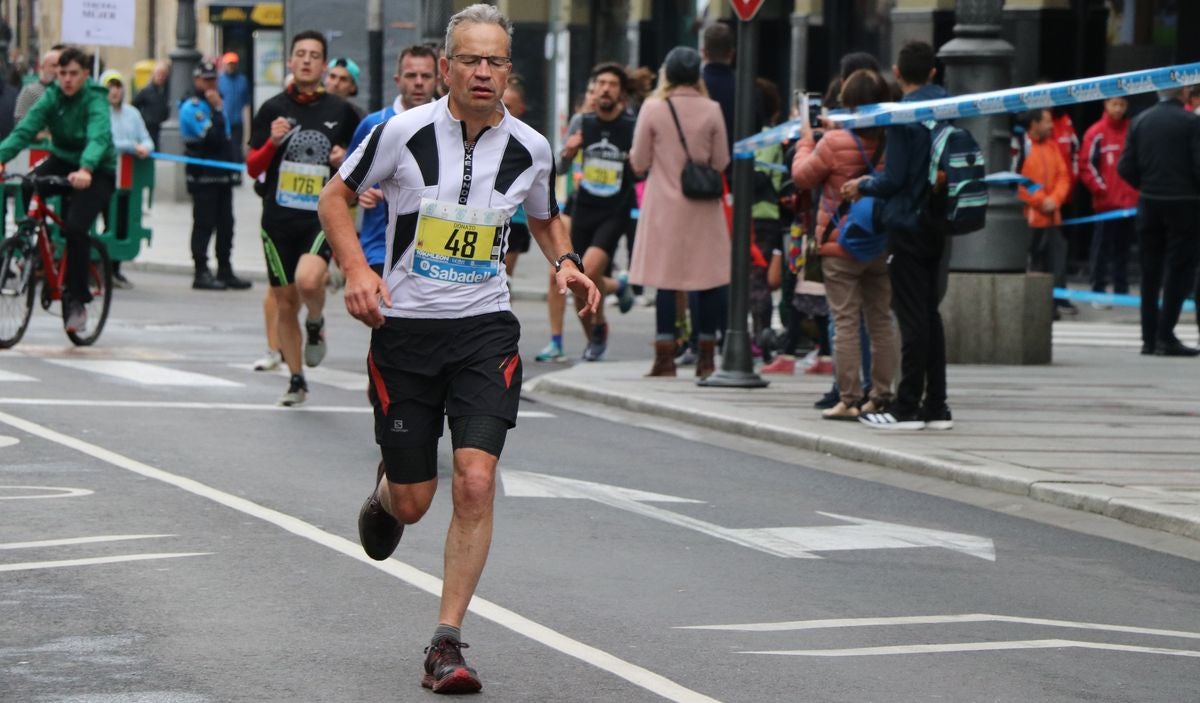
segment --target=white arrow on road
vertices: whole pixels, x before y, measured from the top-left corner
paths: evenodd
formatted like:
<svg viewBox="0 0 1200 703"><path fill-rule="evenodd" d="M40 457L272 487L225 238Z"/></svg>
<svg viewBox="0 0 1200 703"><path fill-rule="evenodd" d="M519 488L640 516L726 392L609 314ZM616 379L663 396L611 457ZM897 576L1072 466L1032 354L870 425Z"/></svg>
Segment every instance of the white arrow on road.
<svg viewBox="0 0 1200 703"><path fill-rule="evenodd" d="M821 558L813 552L931 547L940 547L995 562L994 542L987 538L820 512L824 516L854 524L825 526L736 529L721 526L650 505L645 503L704 503L702 501L602 484L529 472L507 470L500 472L505 494L509 497L525 497L585 499L705 534L773 555L786 558Z"/></svg>

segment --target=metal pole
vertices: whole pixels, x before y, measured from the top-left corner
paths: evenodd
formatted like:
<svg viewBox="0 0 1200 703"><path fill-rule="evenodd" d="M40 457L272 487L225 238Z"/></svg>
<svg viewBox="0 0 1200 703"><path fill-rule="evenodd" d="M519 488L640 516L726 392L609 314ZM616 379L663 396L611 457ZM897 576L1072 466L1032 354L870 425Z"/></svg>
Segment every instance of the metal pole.
<svg viewBox="0 0 1200 703"><path fill-rule="evenodd" d="M703 386L754 388L766 387L769 383L754 372L748 329L749 259L751 212L753 197L753 159L736 158L733 163L733 226L729 318L723 345L720 370L696 383ZM737 41L739 52L737 56L734 133L735 141L751 136L755 125L755 79L757 72L758 20L739 21Z"/></svg>
<svg viewBox="0 0 1200 703"><path fill-rule="evenodd" d="M374 112L383 108L383 73L384 69L383 50L383 9L382 0L367 0L368 58L369 85L368 94L369 111Z"/></svg>

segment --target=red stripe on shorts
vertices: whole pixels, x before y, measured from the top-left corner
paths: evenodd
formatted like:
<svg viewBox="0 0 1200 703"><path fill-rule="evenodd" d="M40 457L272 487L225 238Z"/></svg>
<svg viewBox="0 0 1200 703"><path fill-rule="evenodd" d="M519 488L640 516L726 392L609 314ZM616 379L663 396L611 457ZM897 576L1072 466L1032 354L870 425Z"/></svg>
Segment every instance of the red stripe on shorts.
<svg viewBox="0 0 1200 703"><path fill-rule="evenodd" d="M512 378L519 364L519 355L513 355L505 368L504 373L506 388L511 388Z"/></svg>
<svg viewBox="0 0 1200 703"><path fill-rule="evenodd" d="M373 353L369 352L368 357L368 365L370 374L371 382L374 388L376 396L379 400L383 414L387 415L390 404L390 400L385 383L373 359Z"/></svg>

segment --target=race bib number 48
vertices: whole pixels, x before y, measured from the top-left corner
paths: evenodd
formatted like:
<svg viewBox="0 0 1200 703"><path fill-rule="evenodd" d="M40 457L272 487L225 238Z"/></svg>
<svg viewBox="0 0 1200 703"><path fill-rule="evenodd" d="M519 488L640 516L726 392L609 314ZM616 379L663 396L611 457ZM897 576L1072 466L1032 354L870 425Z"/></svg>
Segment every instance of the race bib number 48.
<svg viewBox="0 0 1200 703"><path fill-rule="evenodd" d="M442 281L465 284L478 284L484 282L499 274L504 224L507 219L503 211L445 203L426 198L422 199L419 211L412 269L415 275Z"/></svg>
<svg viewBox="0 0 1200 703"><path fill-rule="evenodd" d="M277 204L283 207L317 212L320 193L329 175L329 166L318 164L307 164L284 160L280 165L276 199Z"/></svg>

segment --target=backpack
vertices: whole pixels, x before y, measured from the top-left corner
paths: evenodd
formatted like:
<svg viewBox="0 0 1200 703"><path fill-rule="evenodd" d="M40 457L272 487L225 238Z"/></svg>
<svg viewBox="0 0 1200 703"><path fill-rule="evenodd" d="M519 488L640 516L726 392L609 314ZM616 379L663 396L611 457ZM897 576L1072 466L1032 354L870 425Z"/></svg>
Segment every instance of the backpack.
<svg viewBox="0 0 1200 703"><path fill-rule="evenodd" d="M985 180L986 172L984 155L972 134L947 122L924 122L925 126L931 130L931 151L929 181L932 191L939 200L939 211L943 213L949 235L961 235L976 232L984 227L989 198Z"/></svg>
<svg viewBox="0 0 1200 703"><path fill-rule="evenodd" d="M833 227L839 227L838 244L857 261L864 262L874 260L886 250L888 241L884 228L878 225L878 217L877 210L879 203L875 197L865 196L852 203L844 202L836 212L831 212L831 218L823 239L827 239ZM873 157L868 156L859 137L851 131L857 147L867 166L868 174L873 176L877 174L876 166L884 147L881 142Z"/></svg>

